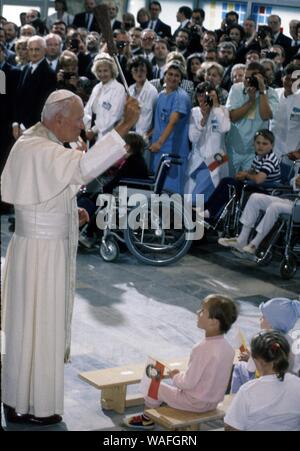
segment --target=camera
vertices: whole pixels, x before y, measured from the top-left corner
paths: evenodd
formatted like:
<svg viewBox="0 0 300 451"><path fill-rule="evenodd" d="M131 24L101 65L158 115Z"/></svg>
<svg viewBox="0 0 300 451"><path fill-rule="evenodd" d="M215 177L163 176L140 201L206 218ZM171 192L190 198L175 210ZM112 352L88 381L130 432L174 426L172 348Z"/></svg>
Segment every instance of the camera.
<svg viewBox="0 0 300 451"><path fill-rule="evenodd" d="M278 53L276 52L275 52L269 51L271 52L266 52L265 57L266 58L273 60L277 55L278 57Z"/></svg>
<svg viewBox="0 0 300 451"><path fill-rule="evenodd" d="M268 26L267 26L261 26L258 28L257 35L258 39L262 39L263 41L269 34L271 37L272 31Z"/></svg>
<svg viewBox="0 0 300 451"><path fill-rule="evenodd" d="M128 44L126 41L116 41L116 45L117 49L121 49L125 48Z"/></svg>
<svg viewBox="0 0 300 451"><path fill-rule="evenodd" d="M249 87L254 87L257 91L259 88L259 86L257 78L253 75L251 75L251 76L247 78L247 80Z"/></svg>
<svg viewBox="0 0 300 451"><path fill-rule="evenodd" d="M72 72L64 72L63 76L64 80L71 80L69 79L73 76L76 76L76 74Z"/></svg>
<svg viewBox="0 0 300 451"><path fill-rule="evenodd" d="M205 95L205 102L211 109L213 106L213 100L209 94L209 92L206 92Z"/></svg>
<svg viewBox="0 0 300 451"><path fill-rule="evenodd" d="M78 39L71 39L71 44L70 42L71 48L72 49L77 50L78 52L79 48L79 43Z"/></svg>

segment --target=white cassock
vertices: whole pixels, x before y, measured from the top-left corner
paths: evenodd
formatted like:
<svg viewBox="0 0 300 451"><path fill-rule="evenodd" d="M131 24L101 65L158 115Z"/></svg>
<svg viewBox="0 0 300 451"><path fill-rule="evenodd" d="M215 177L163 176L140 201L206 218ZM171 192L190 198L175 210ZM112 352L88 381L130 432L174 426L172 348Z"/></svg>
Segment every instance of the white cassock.
<svg viewBox="0 0 300 451"><path fill-rule="evenodd" d="M70 329L75 287L76 256L78 236L78 211L76 201L76 193L80 185L88 183L125 155L124 141L114 130L101 139L97 146L97 150L91 150L85 155L79 150L66 149L46 127L39 123L24 133L14 146L7 161L2 177L2 201L14 204L16 219L15 232L8 247L3 275L2 308L2 315L6 346L2 370L2 401L22 414L29 413L39 417L43 417L63 413L64 381L64 359L68 358L70 350Z"/></svg>

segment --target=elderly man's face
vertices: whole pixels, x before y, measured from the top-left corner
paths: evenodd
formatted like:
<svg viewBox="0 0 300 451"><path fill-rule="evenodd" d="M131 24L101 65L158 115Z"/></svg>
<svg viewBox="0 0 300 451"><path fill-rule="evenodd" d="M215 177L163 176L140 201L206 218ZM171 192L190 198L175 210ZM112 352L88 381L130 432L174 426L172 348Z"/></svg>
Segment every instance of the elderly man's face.
<svg viewBox="0 0 300 451"><path fill-rule="evenodd" d="M24 25L21 30L21 36L26 37L32 37L34 34L34 28L32 26L28 25Z"/></svg>
<svg viewBox="0 0 300 451"><path fill-rule="evenodd" d="M46 42L47 47L46 51L47 55L53 57L57 57L59 56L61 52L61 48L59 40L53 37L52 38L48 38Z"/></svg>
<svg viewBox="0 0 300 451"><path fill-rule="evenodd" d="M143 32L142 35L142 45L143 49L147 50L151 50L153 46L155 40L156 34L153 32L149 31L147 32Z"/></svg>
<svg viewBox="0 0 300 451"><path fill-rule="evenodd" d="M268 19L268 25L272 30L273 33L276 33L280 31L281 22L278 16L274 15L270 15Z"/></svg>
<svg viewBox="0 0 300 451"><path fill-rule="evenodd" d="M84 110L82 105L80 101L76 99L72 102L70 104L66 112L67 116L63 116L62 114L58 114L57 120L58 126L58 130L57 137L63 142L76 142L81 132L84 127L83 119L84 115Z"/></svg>
<svg viewBox="0 0 300 451"><path fill-rule="evenodd" d="M30 61L34 64L40 61L45 55L45 49L42 44L39 40L35 40L31 42L29 42L28 47L28 52Z"/></svg>

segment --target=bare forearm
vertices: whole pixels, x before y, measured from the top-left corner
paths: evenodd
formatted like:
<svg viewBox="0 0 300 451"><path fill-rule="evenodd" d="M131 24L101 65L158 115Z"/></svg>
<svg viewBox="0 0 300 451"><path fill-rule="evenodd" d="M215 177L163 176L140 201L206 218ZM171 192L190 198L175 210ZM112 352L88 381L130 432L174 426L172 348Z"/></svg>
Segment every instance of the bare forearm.
<svg viewBox="0 0 300 451"><path fill-rule="evenodd" d="M123 138L127 135L131 128L134 126L135 122L125 122L122 121L115 127L115 131Z"/></svg>
<svg viewBox="0 0 300 451"><path fill-rule="evenodd" d="M175 123L168 123L168 124L161 135L158 141L162 146L166 140L167 140L169 136L172 132L175 126Z"/></svg>
<svg viewBox="0 0 300 451"><path fill-rule="evenodd" d="M265 121L268 120L272 119L273 116L272 111L269 104L267 95L263 94L260 94L259 99L259 109L261 118Z"/></svg>
<svg viewBox="0 0 300 451"><path fill-rule="evenodd" d="M241 107L230 111L230 118L232 122L236 122L242 119L254 105L255 101L249 100Z"/></svg>

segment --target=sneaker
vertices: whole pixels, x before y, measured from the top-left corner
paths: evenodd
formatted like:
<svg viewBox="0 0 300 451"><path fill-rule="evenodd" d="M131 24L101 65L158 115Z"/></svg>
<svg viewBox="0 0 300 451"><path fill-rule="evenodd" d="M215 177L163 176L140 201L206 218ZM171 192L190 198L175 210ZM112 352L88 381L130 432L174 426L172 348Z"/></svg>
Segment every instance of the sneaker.
<svg viewBox="0 0 300 451"><path fill-rule="evenodd" d="M242 251L249 254L254 255L256 254L257 249L254 244L249 244L244 247L243 247Z"/></svg>
<svg viewBox="0 0 300 451"><path fill-rule="evenodd" d="M89 249L93 247L94 246L96 242L96 238L92 237L88 237L84 235L80 235L78 240L81 245Z"/></svg>
<svg viewBox="0 0 300 451"><path fill-rule="evenodd" d="M239 243L238 242L237 238L219 238L218 241L219 244L223 246L228 248L232 248L241 249L241 247Z"/></svg>
<svg viewBox="0 0 300 451"><path fill-rule="evenodd" d="M134 416L130 417L125 417L123 420L123 424L128 427L131 428L139 429L144 430L149 430L154 428L155 427L155 423L150 419L141 414L141 415Z"/></svg>

